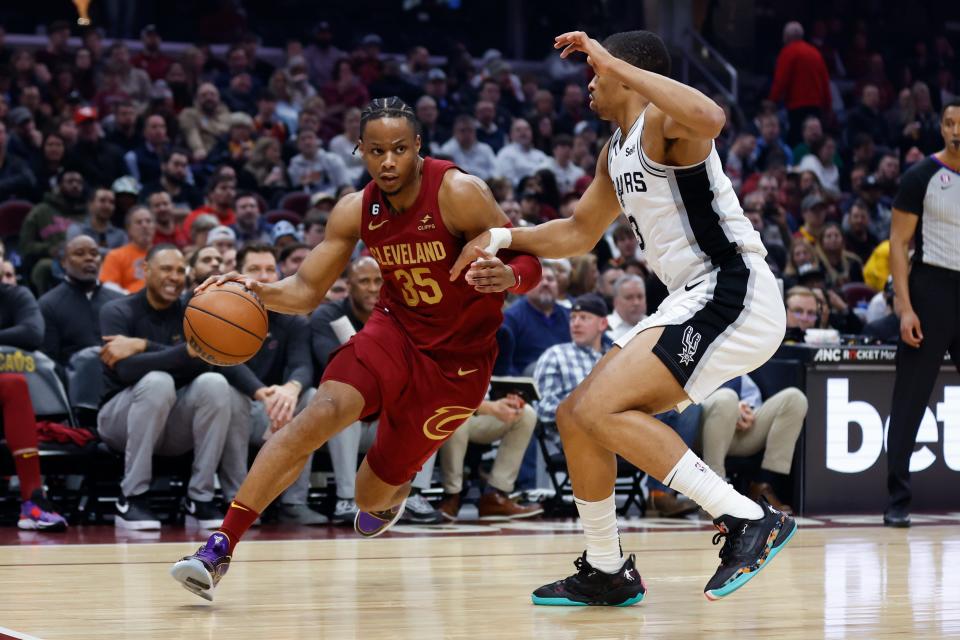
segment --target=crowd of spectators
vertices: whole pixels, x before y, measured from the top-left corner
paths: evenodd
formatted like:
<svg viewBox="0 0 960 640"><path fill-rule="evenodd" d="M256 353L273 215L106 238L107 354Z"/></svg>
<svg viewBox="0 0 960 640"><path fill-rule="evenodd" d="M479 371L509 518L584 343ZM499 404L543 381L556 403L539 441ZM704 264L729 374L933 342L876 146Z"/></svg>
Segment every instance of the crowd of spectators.
<svg viewBox="0 0 960 640"><path fill-rule="evenodd" d="M314 318L283 329L314 344L312 361L294 366L284 357L211 382L212 372L196 364L175 336L185 295L208 275L258 266L264 278L289 277L323 237L328 214L339 198L370 180L356 151L361 110L371 97L398 95L414 107L420 126L423 155L448 158L486 181L513 224L520 227L570 215L594 174L598 152L612 131L588 109L586 64L548 65L542 74L520 74L494 49L475 59L464 51L435 66L426 47L413 47L402 56L384 55L381 37L369 33L348 50L337 48L330 23L315 24L309 38L286 41L283 63L275 67L258 56L258 37L248 33L217 58L207 46L188 46L179 56L167 55L156 27L146 26L135 55L124 41L107 42L96 29L73 34L67 22L53 22L47 28L48 43L36 50L9 48L0 25L0 216L23 220L4 233L3 285L24 285L39 299L47 327L43 350L64 368L85 348L102 349L106 386L98 427L102 438L118 450L129 449L123 494L146 521L150 507L138 498L149 484L150 455L195 447L210 468L195 471L188 496L205 520L217 520L211 501L213 468L235 482L237 450L266 437L289 417L276 408L283 397L302 405L341 335L329 328L341 317L358 330L369 313L374 266L361 248ZM829 327L863 341L895 341L895 309L887 282L891 204L903 170L940 147L937 108L951 98L956 60L950 41L941 36L917 49L908 72L893 78L884 70L884 56L856 38L847 52L838 51L789 22L768 97L754 108L715 97L729 115L715 146L748 216L768 249L768 263L793 297L787 300L789 338L801 340L804 328ZM531 375L549 349L565 343L587 372L602 351L600 343L579 344L570 309L584 295L595 294L610 312L601 331L605 345L657 308L667 291L643 260L630 228L621 218L588 255L545 263L542 283L506 308L496 373ZM516 466L532 430L533 411L516 400L484 407L493 422L470 430L447 459L459 475L466 442L512 437L508 466ZM182 426L197 423L209 396L256 425L251 438L229 439ZM523 469L501 468L491 481L497 505L514 486L532 483L528 456ZM293 521L320 521L304 504L305 491L294 491L286 512ZM346 520L354 509L349 480L338 477L337 520ZM132 414L152 415L151 438L126 432ZM354 458L371 425L356 425L342 458ZM454 495L463 482L444 471L444 489ZM842 59L846 84L853 94L843 94L834 78ZM173 445L162 434L178 419L182 425ZM456 518L460 498L449 498L442 514ZM550 408L540 406L541 420L551 421ZM69 35L79 35L80 47L68 46Z"/></svg>

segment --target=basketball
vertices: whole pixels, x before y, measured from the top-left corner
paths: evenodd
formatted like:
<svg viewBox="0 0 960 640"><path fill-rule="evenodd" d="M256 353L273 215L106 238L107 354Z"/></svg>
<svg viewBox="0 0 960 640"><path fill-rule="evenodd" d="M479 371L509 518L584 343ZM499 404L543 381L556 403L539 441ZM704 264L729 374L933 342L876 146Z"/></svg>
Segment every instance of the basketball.
<svg viewBox="0 0 960 640"><path fill-rule="evenodd" d="M229 282L221 286L209 288L192 297L184 313L184 334L188 343L204 361L214 365L225 366L240 364L250 359L260 349L268 330L267 312L257 296L239 283Z"/></svg>

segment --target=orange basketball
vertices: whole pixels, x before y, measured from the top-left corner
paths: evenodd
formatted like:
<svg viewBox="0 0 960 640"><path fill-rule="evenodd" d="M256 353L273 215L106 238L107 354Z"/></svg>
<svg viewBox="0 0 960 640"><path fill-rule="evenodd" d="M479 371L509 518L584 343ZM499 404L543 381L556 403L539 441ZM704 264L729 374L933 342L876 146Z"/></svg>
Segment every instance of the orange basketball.
<svg viewBox="0 0 960 640"><path fill-rule="evenodd" d="M268 332L268 315L258 297L238 282L229 282L223 285L209 288L191 298L184 315L184 334L188 344L198 353L200 358L211 364L225 366L240 364L248 360L258 352Z"/></svg>

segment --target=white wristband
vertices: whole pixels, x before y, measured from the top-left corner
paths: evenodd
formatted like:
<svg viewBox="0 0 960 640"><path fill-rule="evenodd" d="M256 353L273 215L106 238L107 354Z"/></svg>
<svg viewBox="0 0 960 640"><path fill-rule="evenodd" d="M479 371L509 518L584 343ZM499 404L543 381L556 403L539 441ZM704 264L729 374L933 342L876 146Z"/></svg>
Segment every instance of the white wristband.
<svg viewBox="0 0 960 640"><path fill-rule="evenodd" d="M512 234L509 228L493 228L489 230L491 238L486 250L490 254L495 255L501 249L507 248L511 245L512 239Z"/></svg>

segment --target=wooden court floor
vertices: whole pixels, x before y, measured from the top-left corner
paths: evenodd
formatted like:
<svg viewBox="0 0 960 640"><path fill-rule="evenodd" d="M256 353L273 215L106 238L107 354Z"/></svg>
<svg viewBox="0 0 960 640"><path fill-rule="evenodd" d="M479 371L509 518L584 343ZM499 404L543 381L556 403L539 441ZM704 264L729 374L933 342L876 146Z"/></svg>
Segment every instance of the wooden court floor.
<svg viewBox="0 0 960 640"><path fill-rule="evenodd" d="M0 638L319 639L534 638L552 640L586 640L640 638L960 638L960 528L957 517L907 530L891 530L876 526L828 526L825 522L802 523L800 532L780 556L751 583L725 600L710 603L701 590L716 566L718 548L711 545L708 529L676 530L625 527L624 549L637 554L639 568L649 587L646 601L629 608L534 607L528 597L533 587L571 573L583 544L572 523L522 530L493 529L494 535L466 535L453 530L444 535L416 536L397 534L374 540L342 539L245 542L211 605L182 589L166 574L171 561L195 549L196 543L164 542L97 544L27 544L0 547Z"/></svg>

